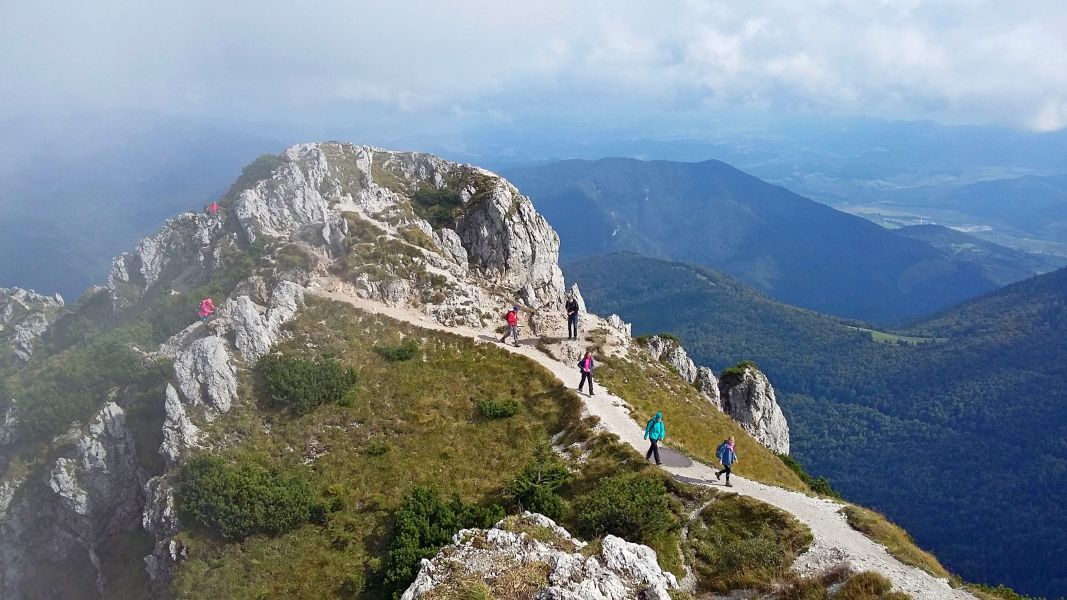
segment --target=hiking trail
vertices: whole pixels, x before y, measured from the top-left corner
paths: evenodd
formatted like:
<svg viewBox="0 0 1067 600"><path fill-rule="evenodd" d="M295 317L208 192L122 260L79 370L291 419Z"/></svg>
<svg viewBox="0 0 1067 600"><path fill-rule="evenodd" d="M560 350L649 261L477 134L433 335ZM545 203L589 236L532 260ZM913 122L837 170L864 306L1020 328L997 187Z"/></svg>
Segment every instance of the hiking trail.
<svg viewBox="0 0 1067 600"><path fill-rule="evenodd" d="M937 578L918 568L903 563L888 553L884 547L851 527L840 512L841 503L749 480L732 474L733 488L725 488L715 478L716 469L681 455L661 444L662 469L684 481L751 497L784 510L811 529L813 541L809 549L797 558L792 569L801 574L817 573L841 563L848 563L856 571L875 571L887 577L893 584L894 590L907 593L917 600L976 600L965 590L952 588L946 580ZM547 369L572 391L579 381L579 371L574 365L551 358L534 346L536 340L522 339L519 347L501 343L492 330L479 330L462 326L444 326L411 309L397 308L337 290L333 282L323 277L308 286L308 294L346 303L369 313L378 314L423 328L450 333L493 344L530 359ZM599 417L602 428L617 436L643 456L649 443L643 439L643 427L631 418L625 401L610 392L597 381L596 393L591 397L579 392L587 413Z"/></svg>

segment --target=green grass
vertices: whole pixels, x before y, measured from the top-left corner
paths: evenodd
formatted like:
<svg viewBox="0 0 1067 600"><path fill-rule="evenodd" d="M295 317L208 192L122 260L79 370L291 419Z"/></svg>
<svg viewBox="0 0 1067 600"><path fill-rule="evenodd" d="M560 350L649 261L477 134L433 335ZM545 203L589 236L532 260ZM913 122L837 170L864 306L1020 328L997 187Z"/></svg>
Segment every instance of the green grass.
<svg viewBox="0 0 1067 600"><path fill-rule="evenodd" d="M870 333L872 341L882 343L889 343L893 344L900 343L911 345L916 345L928 343L940 343L947 342L949 338L908 336L871 329L853 326L846 326L851 329Z"/></svg>
<svg viewBox="0 0 1067 600"><path fill-rule="evenodd" d="M951 575L933 555L919 548L907 532L878 513L858 506L848 505L841 510L851 527L886 547L889 553L902 562L919 568L937 577L952 579Z"/></svg>
<svg viewBox="0 0 1067 600"><path fill-rule="evenodd" d="M255 410L253 401L218 419L207 431L239 442L220 453L229 459L254 458L282 469L306 462L311 486L320 491L340 484L344 508L331 516L326 525L309 524L279 536L252 535L239 544L223 543L199 531L181 533L190 550L190 559L183 563L174 584L178 597L274 597L307 598L333 597L339 588L362 574L370 587L364 597L374 597L372 577L389 536L390 515L413 485L433 486L473 503L499 497L505 484L533 458L536 446L564 429L581 439L580 401L540 366L494 347L444 333L431 332L358 311L344 304L312 299L290 327L294 336L278 349L286 354L331 355L360 373L352 407L327 404L301 417ZM399 336L419 336L423 360L388 362L373 350L378 341ZM473 420L475 401L488 397L513 399L520 407L514 416L498 421ZM591 473L618 466L618 456L605 446L595 458Z"/></svg>
<svg viewBox="0 0 1067 600"><path fill-rule="evenodd" d="M643 366L630 360L607 357L601 359L596 374L600 382L633 407L635 420L642 424L658 411L663 411L667 432L666 445L709 464L716 464L715 447L732 434L736 439L739 462L734 471L741 476L795 490L806 492L810 491L803 481L772 452L754 440L735 422L712 405L705 397L675 374L656 366Z"/></svg>
<svg viewBox="0 0 1067 600"><path fill-rule="evenodd" d="M808 547L813 539L810 530L790 515L772 506L747 497L731 494L720 497L707 506L690 528L686 551L693 556L693 569L701 589L720 592L738 589L765 588L786 573L796 557Z"/></svg>

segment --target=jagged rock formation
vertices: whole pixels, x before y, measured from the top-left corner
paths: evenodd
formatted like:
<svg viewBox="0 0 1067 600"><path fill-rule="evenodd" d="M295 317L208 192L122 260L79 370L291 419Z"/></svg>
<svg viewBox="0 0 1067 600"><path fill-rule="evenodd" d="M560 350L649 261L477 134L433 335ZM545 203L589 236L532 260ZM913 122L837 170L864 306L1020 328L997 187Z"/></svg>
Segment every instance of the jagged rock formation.
<svg viewBox="0 0 1067 600"><path fill-rule="evenodd" d="M108 402L90 421L84 432L74 431L69 450L56 459L51 469L23 481L18 492L8 499L3 534L0 538L0 596L7 598L23 598L23 585L28 579L43 597L72 597L62 586L67 584L62 577L49 581L54 575L40 568L42 564L65 565L66 569L97 573L97 589L81 591L78 597L105 596L107 583L103 577L100 555L105 551L108 538L137 529L144 500L141 475L136 463L133 436L126 426L124 411L115 402Z"/></svg>
<svg viewBox="0 0 1067 600"><path fill-rule="evenodd" d="M709 368L696 365L676 339L664 336L650 336L644 340L644 347L652 358L667 365L676 371L683 379L692 384L717 407L740 424L746 431L762 444L777 453L789 454L789 431L788 424L775 396L773 388L765 375L750 364L744 364L739 372L727 371L729 377L720 382Z"/></svg>
<svg viewBox="0 0 1067 600"><path fill-rule="evenodd" d="M58 294L47 296L32 291L19 288L0 288L0 342L5 344L16 358L22 361L28 361L33 353L35 341L46 331L59 311L64 305L64 299Z"/></svg>
<svg viewBox="0 0 1067 600"><path fill-rule="evenodd" d="M745 430L761 443L777 453L789 454L789 428L785 417L776 399L773 388L765 375L751 363L743 364L726 371L719 385L722 410L740 423Z"/></svg>
<svg viewBox="0 0 1067 600"><path fill-rule="evenodd" d="M452 545L443 549L431 560L423 560L418 576L402 596L402 600L414 600L448 587L466 575L481 579L491 590L494 584L506 582L509 572L540 567L546 574L543 581L523 590L527 597L548 600L627 600L635 598L669 600L668 590L678 587L675 577L658 566L655 552L646 546L631 543L611 535L604 538L599 552L590 556L580 553L587 543L576 539L550 519L539 514L525 513L522 517L505 519L489 530L462 530L454 536ZM537 540L531 534L538 531Z"/></svg>
<svg viewBox="0 0 1067 600"><path fill-rule="evenodd" d="M671 337L655 335L645 339L644 346L653 359L662 362L671 367L686 381L692 384L716 406L722 409L718 386L718 381L714 374L709 368L696 365L678 341Z"/></svg>
<svg viewBox="0 0 1067 600"><path fill-rule="evenodd" d="M660 361L672 367L685 381L692 383L696 381L697 375L697 366L689 357L685 350L675 339L659 336L651 336L646 343L646 348L654 360Z"/></svg>

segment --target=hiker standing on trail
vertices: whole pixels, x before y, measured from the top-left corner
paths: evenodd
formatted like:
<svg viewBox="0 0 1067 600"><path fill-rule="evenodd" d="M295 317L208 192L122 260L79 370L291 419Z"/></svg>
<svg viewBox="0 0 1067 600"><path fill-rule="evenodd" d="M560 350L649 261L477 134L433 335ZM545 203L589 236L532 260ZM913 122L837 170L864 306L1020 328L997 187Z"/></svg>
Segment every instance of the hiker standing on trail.
<svg viewBox="0 0 1067 600"><path fill-rule="evenodd" d="M213 217L217 215L219 208L218 202L213 201L208 205L206 210L209 215Z"/></svg>
<svg viewBox="0 0 1067 600"><path fill-rule="evenodd" d="M730 480L731 471L732 467L738 460L735 450L735 441L734 436L730 436L729 438L720 444L716 451L717 458L723 466L722 470L716 472L716 478L721 479L722 474L726 473L726 487L732 487Z"/></svg>
<svg viewBox="0 0 1067 600"><path fill-rule="evenodd" d="M513 308L506 313L505 317L507 325L507 329L504 335L500 340L501 343L505 343L508 336L511 335L513 339L513 344L515 347L519 347L518 338L518 325L520 305L516 304Z"/></svg>
<svg viewBox="0 0 1067 600"><path fill-rule="evenodd" d="M588 381L589 397L594 396L592 371L595 365L593 360L592 353L587 351L582 359L578 362L578 366L581 373L581 378L577 389L580 393L586 381Z"/></svg>
<svg viewBox="0 0 1067 600"><path fill-rule="evenodd" d="M205 322L216 312L216 308L211 298L205 298L201 300L199 307L198 314L200 321Z"/></svg>
<svg viewBox="0 0 1067 600"><path fill-rule="evenodd" d="M646 453L646 461L654 455L656 465L662 465L660 457L658 445L665 437L665 425L663 422L663 412L657 412L655 416L647 422L644 433L644 439L650 440L651 444L649 449Z"/></svg>
<svg viewBox="0 0 1067 600"><path fill-rule="evenodd" d="M578 325L579 305L573 293L568 292L565 307L567 313L568 325L568 339L574 340L578 340Z"/></svg>

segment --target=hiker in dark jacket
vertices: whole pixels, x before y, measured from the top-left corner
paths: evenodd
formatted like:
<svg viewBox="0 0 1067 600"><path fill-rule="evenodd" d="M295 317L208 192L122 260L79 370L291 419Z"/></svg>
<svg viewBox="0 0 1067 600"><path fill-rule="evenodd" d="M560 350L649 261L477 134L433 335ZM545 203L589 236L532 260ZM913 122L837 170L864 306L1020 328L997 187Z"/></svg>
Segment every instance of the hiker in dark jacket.
<svg viewBox="0 0 1067 600"><path fill-rule="evenodd" d="M505 317L507 325L507 329L504 335L500 340L501 343L505 343L508 336L511 335L513 339L513 345L517 347L519 346L518 339L518 326L520 305L516 304L513 308L506 313Z"/></svg>
<svg viewBox="0 0 1067 600"><path fill-rule="evenodd" d="M735 438L732 436L720 444L716 451L717 458L724 468L716 473L716 478L721 480L721 476L726 473L726 487L732 487L730 480L731 471L732 467L738 460L735 450Z"/></svg>
<svg viewBox="0 0 1067 600"><path fill-rule="evenodd" d="M649 449L646 454L646 461L654 455L656 464L662 465L657 444L665 438L665 426L662 419L663 415L662 412L657 412L655 416L649 420L645 427L644 438L650 440L651 444Z"/></svg>
<svg viewBox="0 0 1067 600"><path fill-rule="evenodd" d="M568 339L574 340L578 340L578 325L579 305L573 293L568 293L565 308L567 313L568 325Z"/></svg>
<svg viewBox="0 0 1067 600"><path fill-rule="evenodd" d="M581 393L582 387L588 380L589 397L594 394L593 387L593 381L592 372L594 367L594 363L591 352L587 351L582 359L578 362L578 366L581 373L581 379L577 390Z"/></svg>

